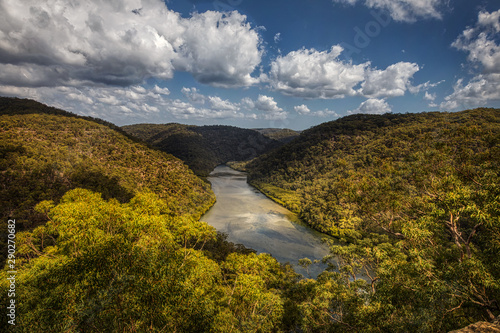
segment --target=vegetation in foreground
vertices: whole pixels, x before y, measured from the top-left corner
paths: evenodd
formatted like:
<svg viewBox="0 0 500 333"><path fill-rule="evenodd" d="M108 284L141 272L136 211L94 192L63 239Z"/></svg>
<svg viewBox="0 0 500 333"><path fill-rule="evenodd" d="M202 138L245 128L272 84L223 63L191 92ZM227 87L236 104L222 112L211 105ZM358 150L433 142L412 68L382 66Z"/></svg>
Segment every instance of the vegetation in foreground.
<svg viewBox="0 0 500 333"><path fill-rule="evenodd" d="M73 116L45 114L42 109L39 114L1 116L2 176L9 175L4 192L21 183L27 194L37 190L43 195L28 197L15 193L10 194L29 213L24 228L16 233L16 329L21 332L328 332L444 332L498 315L500 234L498 174L499 148L498 110L476 110L453 114L352 116L314 128L284 147L249 164L253 181L262 181L262 189L297 205L296 209L314 225L322 225L345 244L331 244L332 256L324 259L332 266L315 280L298 278L290 267L281 265L272 257L229 243L209 225L199 221L200 208L211 204L212 194L179 160L131 140L108 127ZM91 158L85 168L98 167L99 177L92 187L82 188L87 182L74 181L52 193L49 184L58 184L57 177L72 175L74 162ZM8 265L0 274L0 294L8 294ZM59 167L47 173L30 174L31 166L53 166ZM0 331L8 331L7 316L1 317ZM23 216L22 210L8 212L7 217ZM5 309L10 298L2 297L0 306ZM39 216L39 223L29 224L31 216ZM366 279L355 278L364 272Z"/></svg>

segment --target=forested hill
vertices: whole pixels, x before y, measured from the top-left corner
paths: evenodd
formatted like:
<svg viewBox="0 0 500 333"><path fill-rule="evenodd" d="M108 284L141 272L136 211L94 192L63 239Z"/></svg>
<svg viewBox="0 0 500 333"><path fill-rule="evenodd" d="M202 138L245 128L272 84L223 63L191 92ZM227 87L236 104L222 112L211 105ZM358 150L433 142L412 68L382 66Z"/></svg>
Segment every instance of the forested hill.
<svg viewBox="0 0 500 333"><path fill-rule="evenodd" d="M369 115L353 115L320 125L303 132L298 139L268 154L261 156L247 165L250 181L270 196L299 213L302 218L313 227L336 237L346 246L332 247L332 254L337 255L346 274L367 272L373 287L370 305L376 307L381 304L392 304L394 311L390 311L392 318L413 321L415 331L439 331L436 325L461 325L473 320L491 320L500 313L500 109L483 108L453 113L437 113ZM413 330L408 326L403 331Z"/></svg>
<svg viewBox="0 0 500 333"><path fill-rule="evenodd" d="M251 183L277 186L274 193L296 211L300 210L303 218L318 229L336 235L339 229L361 228L372 230L377 228L371 221L384 212L395 217L403 206L402 202L429 192L436 180L445 177L453 177L457 183L471 185L484 182L499 171L500 109L476 109L454 113L437 113L369 115L353 115L319 125L303 132L298 139L270 153L261 156L247 166Z"/></svg>
<svg viewBox="0 0 500 333"><path fill-rule="evenodd" d="M296 282L296 274L267 254L256 255L253 251L226 241L224 236L198 218L216 200L208 184L195 175L181 160L129 138L104 122L81 117L28 100L0 99L0 170L1 244L2 268L0 272L0 307L5 310L0 317L0 332L11 332L13 327L20 332L263 332L277 331L289 324L283 319L288 287Z"/></svg>
<svg viewBox="0 0 500 333"><path fill-rule="evenodd" d="M267 137L253 130L245 129L229 126L197 126L172 123L170 124L143 124L131 125L122 127L126 132L143 140L157 148L181 159L198 175L207 176L215 166L232 161L242 161L252 159L281 145L279 141Z"/></svg>
<svg viewBox="0 0 500 333"><path fill-rule="evenodd" d="M108 127L128 136L121 128L107 121L97 118L86 116L82 116L63 110L53 107L51 107L33 100L16 98L0 97L0 115L10 115L19 114L17 115L38 114L57 115L88 120ZM134 139L132 136L128 138Z"/></svg>
<svg viewBox="0 0 500 333"><path fill-rule="evenodd" d="M65 111L52 108L31 100L0 98L0 105L0 194L1 218L4 222L9 218L16 218L18 230L29 229L46 221L46 217L34 211L34 206L44 200L52 200L57 203L66 191L80 187L101 193L105 199L115 198L121 202L128 202L138 191L150 191L156 194L167 203L170 210L175 214L190 213L200 215L210 206L214 198L208 186L197 177L178 159L170 155L149 148L144 144L135 142L117 130L116 126L97 119L80 117Z"/></svg>
<svg viewBox="0 0 500 333"><path fill-rule="evenodd" d="M287 143L298 137L300 134L300 132L289 129L283 128L255 128L252 130L254 130L272 139L279 141L283 143Z"/></svg>

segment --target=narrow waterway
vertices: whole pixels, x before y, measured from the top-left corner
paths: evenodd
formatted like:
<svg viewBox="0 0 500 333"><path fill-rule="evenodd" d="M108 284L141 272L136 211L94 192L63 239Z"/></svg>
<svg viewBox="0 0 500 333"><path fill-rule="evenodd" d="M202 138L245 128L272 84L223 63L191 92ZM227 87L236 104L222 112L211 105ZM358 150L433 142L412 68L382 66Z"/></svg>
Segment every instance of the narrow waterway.
<svg viewBox="0 0 500 333"><path fill-rule="evenodd" d="M216 203L201 219L220 231L228 234L228 241L254 249L259 253L269 253L281 263L289 262L297 272L302 274L306 277L310 276L314 278L324 269L325 265L312 265L308 273L298 266L298 259L307 258L312 260L321 259L329 253L327 245L322 242L324 235L300 223L294 213L272 201L256 189L248 184L246 174L232 169L226 166L217 166L208 178L217 199Z"/></svg>

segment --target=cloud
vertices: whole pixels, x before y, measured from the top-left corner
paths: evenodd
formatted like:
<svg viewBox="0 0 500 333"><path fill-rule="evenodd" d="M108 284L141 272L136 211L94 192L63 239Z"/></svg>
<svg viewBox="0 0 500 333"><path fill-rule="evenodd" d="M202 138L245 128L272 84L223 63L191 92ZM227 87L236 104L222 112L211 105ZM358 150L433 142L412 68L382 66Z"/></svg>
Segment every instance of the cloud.
<svg viewBox="0 0 500 333"><path fill-rule="evenodd" d="M301 115L315 116L318 117L328 117L330 116L339 117L341 116L334 111L326 109L312 112L309 108L309 107L304 104L297 106L294 107L294 111Z"/></svg>
<svg viewBox="0 0 500 333"><path fill-rule="evenodd" d="M410 80L419 69L418 65L414 63L400 62L389 66L385 70L367 69L366 78L362 85L361 92L363 96L372 97L390 97L403 96L408 88L410 87Z"/></svg>
<svg viewBox="0 0 500 333"><path fill-rule="evenodd" d="M198 92L197 88L194 87L190 88L183 87L181 90L182 93L187 97L189 101L193 103L204 104L206 99L206 97Z"/></svg>
<svg viewBox="0 0 500 333"><path fill-rule="evenodd" d="M177 50L181 57L174 60L176 68L185 70L191 73L199 82L216 86L225 87L248 86L258 83L258 79L251 76L252 73L261 62L262 51L260 47L261 39L259 35L246 21L246 16L236 12L225 13L210 11L200 14L195 12L190 19L181 21L185 30L182 35L183 43Z"/></svg>
<svg viewBox="0 0 500 333"><path fill-rule="evenodd" d="M268 96L264 95L259 95L257 100L254 103L256 109L261 111L265 111L263 115L264 119L272 120L283 119L287 118L288 114L282 108L278 107L277 102L275 102L273 97Z"/></svg>
<svg viewBox="0 0 500 333"><path fill-rule="evenodd" d="M484 106L489 101L500 101L500 73L490 73L488 74L480 74L471 79L469 82L465 84L463 79L458 80L454 87L454 92L448 96L445 97L445 101L439 105L442 110L453 110L458 108L461 106L473 107L478 106Z"/></svg>
<svg viewBox="0 0 500 333"><path fill-rule="evenodd" d="M361 103L358 108L347 112L350 114L355 114L359 113L366 114L382 114L390 112L392 110L390 106L385 100L386 99L379 99L371 98Z"/></svg>
<svg viewBox="0 0 500 333"><path fill-rule="evenodd" d="M409 86L407 90L413 94L416 94L422 91L428 92L427 91L431 88L433 88L439 85L440 84L445 82L445 80L441 80L441 81L433 83L432 83L429 81L426 82L418 85L416 86Z"/></svg>
<svg viewBox="0 0 500 333"><path fill-rule="evenodd" d="M344 49L338 45L332 47L330 51L318 51L314 49L302 49L297 51L293 51L284 56L280 56L272 62L269 77L269 81L271 88L286 95L308 98L320 98L324 99L337 98L342 98L348 95L355 95L354 87L364 79L365 70L369 63L354 65L340 61L338 57Z"/></svg>
<svg viewBox="0 0 500 333"><path fill-rule="evenodd" d="M404 95L406 91L412 87L410 81L414 74L420 69L416 63L400 62L389 66L384 70L379 70L371 67L370 62L357 65L339 60L339 55L344 51L341 46L336 45L332 47L330 51L318 51L314 49L302 49L298 51L293 51L284 56L279 56L271 65L271 69L267 80L271 88L284 94L297 97L328 99L343 98L347 96L363 96L368 98L381 97L394 97Z"/></svg>
<svg viewBox="0 0 500 333"><path fill-rule="evenodd" d="M281 40L281 33L279 32L275 34L274 38L274 42L277 43Z"/></svg>
<svg viewBox="0 0 500 333"><path fill-rule="evenodd" d="M208 101L211 107L211 109L216 110L237 111L241 108L236 104L232 103L231 102L227 100L223 100L219 97L215 96L208 96Z"/></svg>
<svg viewBox="0 0 500 333"><path fill-rule="evenodd" d="M303 105L295 106L294 108L295 112L300 113L298 114L304 115L309 114L311 112L309 108L306 105L302 104Z"/></svg>
<svg viewBox="0 0 500 333"><path fill-rule="evenodd" d="M283 110L277 106L277 102L275 102L273 97L268 96L264 95L259 95L257 100L254 102L255 108L262 111L269 112L278 112Z"/></svg>
<svg viewBox="0 0 500 333"><path fill-rule="evenodd" d="M256 100L246 97L241 100L240 106L248 110L260 111L260 115L257 115L257 117L269 120L280 120L288 118L288 113L278 106L277 102L275 101L273 97L265 95L259 95Z"/></svg>
<svg viewBox="0 0 500 333"><path fill-rule="evenodd" d="M457 49L468 52L468 61L477 67L476 71L480 71L465 84L463 78L459 79L454 86L454 92L445 98L445 100L440 104L440 108L444 110L453 110L463 106L471 107L484 105L490 101L500 101L500 47L497 42L500 31L500 10L491 13L485 12L480 12L478 16L478 21L474 27L467 28L451 45Z"/></svg>
<svg viewBox="0 0 500 333"><path fill-rule="evenodd" d="M157 94L164 95L170 95L170 92L168 88L160 88L159 86L155 85L154 89L153 87L153 92Z"/></svg>
<svg viewBox="0 0 500 333"><path fill-rule="evenodd" d="M479 13L478 21L475 27L466 29L451 45L457 49L465 51L469 53L468 60L481 65L485 73L500 73L500 46L496 43L495 39L500 31L500 10L492 13L483 12Z"/></svg>
<svg viewBox="0 0 500 333"><path fill-rule="evenodd" d="M251 98L247 97L246 97L242 99L240 104L245 108L249 109L253 109L255 108L255 104L253 100Z"/></svg>
<svg viewBox="0 0 500 333"><path fill-rule="evenodd" d="M176 70L188 71L200 82L216 86L250 86L258 81L250 75L261 62L260 36L246 21L246 17L236 12L224 13L214 12L196 13L186 19L168 8L161 0L136 0L114 1L86 0L78 1L62 0L26 1L3 0L0 5L2 16L0 23L0 63L1 67L0 84L24 87L53 87L63 85L79 86L97 84L129 86L142 83L146 78L171 79ZM14 72L23 74L15 77Z"/></svg>
<svg viewBox="0 0 500 333"><path fill-rule="evenodd" d="M424 97L425 100L431 101L431 102L435 100L437 96L435 95L437 94L430 94L430 93L426 91Z"/></svg>
<svg viewBox="0 0 500 333"><path fill-rule="evenodd" d="M358 0L331 0L335 3L338 3L352 5L356 4L357 2L361 2L369 8L379 9L388 11L392 18L397 21L414 22L419 18L426 19L430 18L441 19L442 17L439 8L445 5L445 0Z"/></svg>

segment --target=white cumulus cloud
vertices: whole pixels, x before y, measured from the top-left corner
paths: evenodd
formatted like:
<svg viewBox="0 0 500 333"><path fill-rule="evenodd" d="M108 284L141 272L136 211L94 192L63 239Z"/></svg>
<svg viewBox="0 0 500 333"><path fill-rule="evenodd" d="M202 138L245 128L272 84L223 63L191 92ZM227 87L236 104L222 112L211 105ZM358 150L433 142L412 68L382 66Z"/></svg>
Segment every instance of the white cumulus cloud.
<svg viewBox="0 0 500 333"><path fill-rule="evenodd" d="M311 111L306 105L302 104L303 105L295 106L294 109L295 111L300 114L303 115L309 114Z"/></svg>
<svg viewBox="0 0 500 333"><path fill-rule="evenodd" d="M200 14L195 12L190 19L181 21L185 30L181 36L183 43L177 52L182 56L174 60L176 67L190 72L199 82L223 87L248 86L258 83L258 79L251 76L252 73L261 62L262 51L260 47L261 39L259 35L246 21L246 17L235 11L228 13L210 11Z"/></svg>
<svg viewBox="0 0 500 333"><path fill-rule="evenodd" d="M93 84L120 85L124 86L142 83L147 78L172 79L176 70L188 71L200 82L216 86L248 86L258 82L251 75L260 63L262 54L260 35L246 21L246 17L236 12L223 13L210 11L203 13L195 13L186 19L168 8L162 0L135 0L113 1L89 0L76 1L66 0L2 0L0 4L0 63L1 69L0 84L22 87L60 86L64 85L79 86Z"/></svg>
<svg viewBox="0 0 500 333"><path fill-rule="evenodd" d="M220 97L216 96L208 96L208 101L212 109L216 110L237 111L241 108L238 105L231 102L227 100L222 100Z"/></svg>
<svg viewBox="0 0 500 333"><path fill-rule="evenodd" d="M412 86L410 81L415 73L420 69L416 63L401 62L391 65L383 70L372 68L370 62L356 65L342 61L338 57L344 51L341 46L336 45L332 47L330 51L318 51L314 49L302 49L298 51L293 51L284 56L279 56L271 65L271 69L267 79L271 88L286 95L307 98L334 99L349 96L363 96L369 98L390 97L403 96Z"/></svg>
<svg viewBox="0 0 500 333"><path fill-rule="evenodd" d="M195 103L204 104L206 99L206 96L198 92L197 88L194 87L190 88L182 87L181 92L187 97L190 102Z"/></svg>
<svg viewBox="0 0 500 333"><path fill-rule="evenodd" d="M382 114L387 113L392 111L391 107L390 106L385 100L386 99L379 99L371 98L367 100L363 102L362 102L358 108L347 112L350 114L355 114L359 113L366 114Z"/></svg>
<svg viewBox="0 0 500 333"><path fill-rule="evenodd" d="M479 13L478 22L475 27L466 29L452 44L453 47L468 52L468 60L475 63L478 63L483 66L483 71L489 73L500 73L500 47L495 40L500 32L500 10L492 13L483 12Z"/></svg>
<svg viewBox="0 0 500 333"><path fill-rule="evenodd" d="M243 98L239 105L249 110L259 111L259 114L257 114L257 117L269 120L280 120L288 118L288 112L279 107L277 103L273 97L265 95L259 95L257 99L253 100L248 97Z"/></svg>
<svg viewBox="0 0 500 333"><path fill-rule="evenodd" d="M302 49L297 51L293 51L284 56L279 56L271 65L271 69L269 74L270 86L275 90L287 95L309 98L321 98L325 99L334 98L342 98L346 96L355 94L354 87L364 79L365 70L368 64L355 65L340 61L338 57L344 49L339 46L333 46L330 51L318 51L314 49Z"/></svg>
<svg viewBox="0 0 500 333"><path fill-rule="evenodd" d="M458 80L454 86L454 92L445 98L444 102L440 103L440 108L446 110L452 110L464 106L471 107L484 105L489 101L500 101L500 46L496 43L500 34L500 10L491 13L485 12L480 12L478 16L478 20L475 26L466 29L452 44L456 49L468 52L468 61L477 67L478 73L471 79L467 82L462 78Z"/></svg>
<svg viewBox="0 0 500 333"><path fill-rule="evenodd" d="M362 2L366 6L370 8L379 9L388 11L392 18L397 21L413 22L420 18L424 19L431 18L439 19L443 17L439 9L446 4L446 0L333 0L333 2L338 3L353 5L358 2Z"/></svg>
<svg viewBox="0 0 500 333"><path fill-rule="evenodd" d="M361 92L363 96L372 97L390 97L403 96L408 88L410 87L410 80L419 69L418 65L414 63L400 62L389 66L384 70L368 69L366 75L366 80L363 82Z"/></svg>
<svg viewBox="0 0 500 333"><path fill-rule="evenodd" d="M294 111L301 115L305 115L319 117L327 117L332 116L337 117L341 116L339 114L332 110L327 109L315 111L311 111L307 105L303 104L302 105L294 106Z"/></svg>

